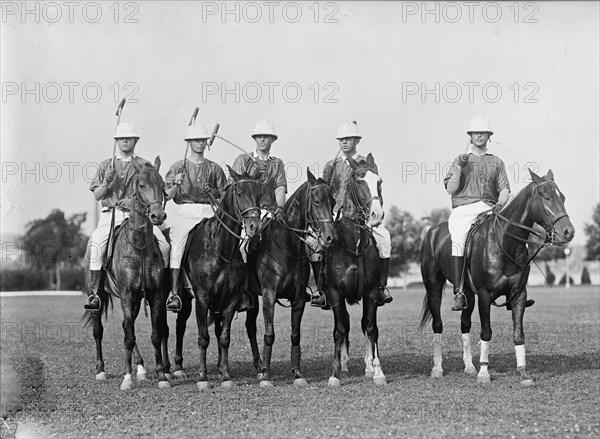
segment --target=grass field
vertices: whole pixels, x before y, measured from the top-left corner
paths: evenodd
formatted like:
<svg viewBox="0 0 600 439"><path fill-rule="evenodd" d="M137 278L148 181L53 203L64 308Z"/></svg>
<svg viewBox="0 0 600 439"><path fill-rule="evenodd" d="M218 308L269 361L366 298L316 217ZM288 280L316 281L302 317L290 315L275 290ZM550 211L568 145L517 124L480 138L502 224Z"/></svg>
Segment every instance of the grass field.
<svg viewBox="0 0 600 439"><path fill-rule="evenodd" d="M240 314L232 328L231 365L237 387L222 390L216 366L216 342L212 333L208 361L212 390L202 393L197 390L198 351L194 318L189 321L183 359L189 377L174 380L172 389L159 389L153 372L154 362L148 321L141 312L137 324L137 340L151 379L128 392L119 391L123 368L123 336L119 303L106 323L104 350L108 381L95 381L95 350L92 332L79 324L84 297L42 297L2 298L1 303L1 334L2 362L8 361L16 370L21 388L20 411L14 406L3 407L4 421L0 429L2 437L127 437L316 437L600 437L600 345L599 321L600 290L596 287L565 289L530 288L529 296L538 302L525 313L525 329L528 367L537 384L531 388L521 388L516 371L510 313L500 309L492 309L493 337L490 352L491 384L484 386L462 372L459 314L449 311L449 300L445 300L444 377L435 381L428 377L432 364L432 336L430 327L421 333L418 326L423 290L393 290L394 302L379 310L380 354L389 385L377 387L364 377L363 338L360 329L360 305L350 308L351 323L349 376L343 377L340 389L327 387L333 350L331 313L312 308L306 310L302 329L303 369L310 384L307 388L294 388L289 367L289 309L276 308L276 338L273 359L275 388L260 389L251 362L251 354L244 328L245 315ZM479 366L479 323L475 312L473 329L474 365ZM174 348L174 315L169 316L171 354Z"/></svg>

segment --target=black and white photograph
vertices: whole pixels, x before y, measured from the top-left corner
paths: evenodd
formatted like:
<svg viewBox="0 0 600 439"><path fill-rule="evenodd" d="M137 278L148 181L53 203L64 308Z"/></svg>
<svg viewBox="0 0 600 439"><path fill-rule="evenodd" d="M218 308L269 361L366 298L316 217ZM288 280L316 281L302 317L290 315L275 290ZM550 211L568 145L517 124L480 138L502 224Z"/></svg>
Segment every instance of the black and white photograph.
<svg viewBox="0 0 600 439"><path fill-rule="evenodd" d="M596 438L600 436L600 5L595 1L0 1L1 149L0 438L474 438Z"/></svg>

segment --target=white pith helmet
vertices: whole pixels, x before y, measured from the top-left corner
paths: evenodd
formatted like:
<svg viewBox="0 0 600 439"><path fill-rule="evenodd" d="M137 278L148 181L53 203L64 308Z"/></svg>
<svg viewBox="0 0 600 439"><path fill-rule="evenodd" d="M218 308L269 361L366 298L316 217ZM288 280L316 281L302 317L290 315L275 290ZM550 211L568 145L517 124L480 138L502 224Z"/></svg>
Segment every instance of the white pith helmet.
<svg viewBox="0 0 600 439"><path fill-rule="evenodd" d="M491 129L490 124L488 119L484 117L475 117L471 119L468 130L467 129L467 134L470 135L475 132L480 132L489 133L490 136L493 135L493 131Z"/></svg>
<svg viewBox="0 0 600 439"><path fill-rule="evenodd" d="M259 135L267 135L274 136L276 140L279 137L276 133L274 125L269 121L258 121L255 125L251 132L252 137Z"/></svg>
<svg viewBox="0 0 600 439"><path fill-rule="evenodd" d="M134 124L130 122L121 122L117 127L114 137L115 139L124 138L135 138L139 139L140 137Z"/></svg>
<svg viewBox="0 0 600 439"><path fill-rule="evenodd" d="M183 139L187 141L198 139L208 139L212 136L208 132L206 126L202 124L198 125L192 125L188 126L187 131L186 137Z"/></svg>
<svg viewBox="0 0 600 439"><path fill-rule="evenodd" d="M359 133L357 123L348 123L346 122L341 124L338 128L337 132L336 139L341 140L339 139L355 137L360 139L363 137Z"/></svg>

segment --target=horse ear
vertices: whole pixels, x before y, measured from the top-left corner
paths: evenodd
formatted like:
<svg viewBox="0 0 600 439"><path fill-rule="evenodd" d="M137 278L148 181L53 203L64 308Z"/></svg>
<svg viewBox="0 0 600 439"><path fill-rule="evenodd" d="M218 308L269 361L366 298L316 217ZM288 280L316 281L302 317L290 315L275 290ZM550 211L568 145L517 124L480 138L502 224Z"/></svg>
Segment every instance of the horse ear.
<svg viewBox="0 0 600 439"><path fill-rule="evenodd" d="M227 166L229 174L235 183L241 179L241 176L237 173L228 165Z"/></svg>
<svg viewBox="0 0 600 439"><path fill-rule="evenodd" d="M548 179L551 179L549 180L554 181L554 176L552 170L548 170L547 175L546 175Z"/></svg>
<svg viewBox="0 0 600 439"><path fill-rule="evenodd" d="M154 166L155 167L158 172L159 170L161 165L161 161L160 156L155 157Z"/></svg>
<svg viewBox="0 0 600 439"><path fill-rule="evenodd" d="M536 173L531 170L531 168L528 168L529 172L533 182L536 183L537 183L542 179Z"/></svg>
<svg viewBox="0 0 600 439"><path fill-rule="evenodd" d="M312 185L316 184L316 178L312 172L311 171L309 167L307 167L307 170L308 182Z"/></svg>
<svg viewBox="0 0 600 439"><path fill-rule="evenodd" d="M375 161L373 156L370 152L367 157L367 164L371 167L375 167Z"/></svg>

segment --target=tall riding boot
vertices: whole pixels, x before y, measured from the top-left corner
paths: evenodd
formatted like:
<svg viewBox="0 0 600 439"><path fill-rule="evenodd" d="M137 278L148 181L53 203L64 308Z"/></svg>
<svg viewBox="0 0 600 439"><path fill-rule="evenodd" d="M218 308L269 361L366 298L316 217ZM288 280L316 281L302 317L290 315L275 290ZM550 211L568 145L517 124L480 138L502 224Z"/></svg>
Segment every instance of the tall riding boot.
<svg viewBox="0 0 600 439"><path fill-rule="evenodd" d="M311 306L320 307L324 309L328 309L329 308L327 304L326 295L324 294L325 284L324 274L322 272L323 265L321 260L314 261L310 261L316 285L317 285L317 291L313 292L311 300Z"/></svg>
<svg viewBox="0 0 600 439"><path fill-rule="evenodd" d="M90 291L84 305L84 309L91 311L96 311L100 310L101 302L99 296L95 293L96 285L99 281L99 277L101 272L100 270L90 270L90 274L91 278L90 283ZM98 290L100 287L98 285Z"/></svg>
<svg viewBox="0 0 600 439"><path fill-rule="evenodd" d="M171 286L171 291L169 296L166 302L166 309L173 312L177 313L181 311L182 305L180 297L178 295L179 280L179 276L180 268L171 268L171 277L172 281Z"/></svg>
<svg viewBox="0 0 600 439"><path fill-rule="evenodd" d="M387 303L390 303L393 299L387 288L387 284L389 269L390 258L380 258L380 288L374 296L374 300L379 307Z"/></svg>
<svg viewBox="0 0 600 439"><path fill-rule="evenodd" d="M451 263L454 281L454 302L452 308L453 311L461 311L467 308L467 302L466 297L460 288L462 276L464 265L464 256L451 256Z"/></svg>

